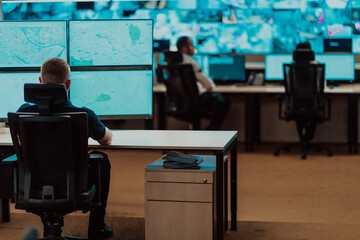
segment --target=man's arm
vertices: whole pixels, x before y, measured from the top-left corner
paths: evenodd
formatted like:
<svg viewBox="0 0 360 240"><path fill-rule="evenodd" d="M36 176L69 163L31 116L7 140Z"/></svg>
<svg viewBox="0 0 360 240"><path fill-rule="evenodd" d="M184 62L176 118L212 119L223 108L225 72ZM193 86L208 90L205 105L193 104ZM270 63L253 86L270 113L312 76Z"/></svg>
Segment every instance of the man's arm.
<svg viewBox="0 0 360 240"><path fill-rule="evenodd" d="M111 131L106 127L105 128L105 133L103 138L97 141L102 145L110 145L112 142L113 135Z"/></svg>

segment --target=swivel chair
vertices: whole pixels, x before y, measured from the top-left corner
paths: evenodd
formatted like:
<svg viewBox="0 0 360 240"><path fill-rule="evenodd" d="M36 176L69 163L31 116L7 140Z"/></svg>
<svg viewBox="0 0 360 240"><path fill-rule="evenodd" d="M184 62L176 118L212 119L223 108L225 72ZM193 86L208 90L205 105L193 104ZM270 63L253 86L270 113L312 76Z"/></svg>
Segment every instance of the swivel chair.
<svg viewBox="0 0 360 240"><path fill-rule="evenodd" d="M99 173L95 184L88 184L88 140L87 117L86 113L52 113L57 104L61 104L67 102L67 94L64 84L24 84L25 101L37 104L39 113L8 113L9 125L17 160L14 164L15 172L14 180L15 196L15 208L22 209L40 216L44 225L44 239L80 239L61 235L65 215L77 210L88 211L99 203L100 177L99 164L95 169ZM89 156L94 161L101 161L102 156Z"/></svg>
<svg viewBox="0 0 360 240"><path fill-rule="evenodd" d="M291 146L300 145L302 154L301 158L306 160L307 154L307 150L314 144L310 144L310 142L314 137L315 131L317 124L322 123L326 120L330 120L331 112L331 100L326 98L324 94L324 80L325 64L310 63L308 61L311 57L304 61L295 60L301 54L309 56L310 55L314 55L305 51L296 51L301 53L294 54L295 63L291 64L284 64L283 68L285 79L284 78L285 92L285 111L282 110L283 99L280 99L279 104L279 118L287 121L294 120L296 124L297 130L300 140L298 143L288 144L277 149L274 153L275 156L279 155L281 150L289 150ZM319 150L323 149L328 152L328 156L332 156L332 152L330 149L318 144L316 145ZM325 102L327 102L327 111L325 111Z"/></svg>
<svg viewBox="0 0 360 240"><path fill-rule="evenodd" d="M201 118L210 118L210 113L199 108L201 101L194 71L191 64L182 64L183 58L181 52L164 52L165 60L168 65L158 65L157 72L158 78L165 83L167 89L165 103L165 111L166 115L170 116L183 121L189 122L192 126L193 130L201 130L200 121Z"/></svg>

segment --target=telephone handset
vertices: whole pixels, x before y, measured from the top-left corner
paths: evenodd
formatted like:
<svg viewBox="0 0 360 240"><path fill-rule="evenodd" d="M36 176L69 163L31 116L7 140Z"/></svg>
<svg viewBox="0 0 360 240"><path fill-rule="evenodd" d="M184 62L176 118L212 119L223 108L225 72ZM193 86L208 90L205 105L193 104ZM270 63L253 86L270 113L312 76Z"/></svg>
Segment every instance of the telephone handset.
<svg viewBox="0 0 360 240"><path fill-rule="evenodd" d="M264 85L265 80L264 78L264 74L260 72L253 72L249 75L248 80L248 85L259 86Z"/></svg>

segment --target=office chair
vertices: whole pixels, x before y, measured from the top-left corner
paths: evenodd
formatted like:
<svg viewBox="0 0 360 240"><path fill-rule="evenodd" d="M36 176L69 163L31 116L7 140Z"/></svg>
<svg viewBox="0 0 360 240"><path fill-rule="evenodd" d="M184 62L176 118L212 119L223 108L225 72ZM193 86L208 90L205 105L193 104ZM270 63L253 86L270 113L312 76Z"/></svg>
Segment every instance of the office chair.
<svg viewBox="0 0 360 240"><path fill-rule="evenodd" d="M211 118L210 113L204 110L199 109L201 99L199 95L199 91L196 82L196 77L193 68L191 64L181 64L183 60L182 53L178 52L164 52L165 60L169 65L159 65L156 71L159 80L165 83L167 89L165 103L165 111L166 115L170 116L183 121L189 122L192 126L192 130L201 130L200 122L201 118Z"/></svg>
<svg viewBox="0 0 360 240"><path fill-rule="evenodd" d="M327 98L327 117L325 110L324 80L325 64L310 63L305 63L301 61L296 61L301 63L288 64L284 64L283 68L285 79L284 78L285 92L285 111L282 110L282 98L279 102L279 118L287 121L294 120L296 124L300 142L293 144L288 144L277 149L274 153L276 157L281 150L289 150L291 146L300 145L302 154L300 158L306 159L307 155L307 151L313 144L308 143L313 139L315 133L316 125L330 119L331 111L331 100ZM318 144L316 145L319 150L323 149L328 152L328 156L332 156L332 152L330 149Z"/></svg>
<svg viewBox="0 0 360 240"><path fill-rule="evenodd" d="M80 239L61 235L65 215L80 209L85 213L99 203L100 177L99 163L96 170L99 174L95 184L88 184L88 138L87 117L86 113L53 113L56 104L61 104L67 102L67 94L64 84L25 84L24 91L25 101L38 104L38 113L8 113L9 126L18 164L14 163L15 173L14 181L15 189L15 208L22 209L40 216L44 225L44 239ZM101 162L101 155L90 156L91 161Z"/></svg>

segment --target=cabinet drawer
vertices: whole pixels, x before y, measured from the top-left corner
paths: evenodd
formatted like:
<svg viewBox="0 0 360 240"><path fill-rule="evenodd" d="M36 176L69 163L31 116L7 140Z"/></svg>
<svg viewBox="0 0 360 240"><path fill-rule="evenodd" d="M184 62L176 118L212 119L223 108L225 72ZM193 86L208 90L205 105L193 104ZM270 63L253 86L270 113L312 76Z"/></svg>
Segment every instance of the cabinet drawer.
<svg viewBox="0 0 360 240"><path fill-rule="evenodd" d="M145 230L146 240L211 240L213 235L213 207L212 203L175 202L153 201L145 201Z"/></svg>
<svg viewBox="0 0 360 240"><path fill-rule="evenodd" d="M147 171L149 172L145 172L145 180L147 181L164 182L172 182L193 183L213 183L213 173L203 173L197 172L199 173L189 172L173 172L175 171L169 172L164 171L158 172L153 171L155 172Z"/></svg>
<svg viewBox="0 0 360 240"><path fill-rule="evenodd" d="M200 184L178 183L173 183L151 182L145 182L145 196L146 200L158 200L181 201L204 202L213 202L213 184Z"/></svg>

